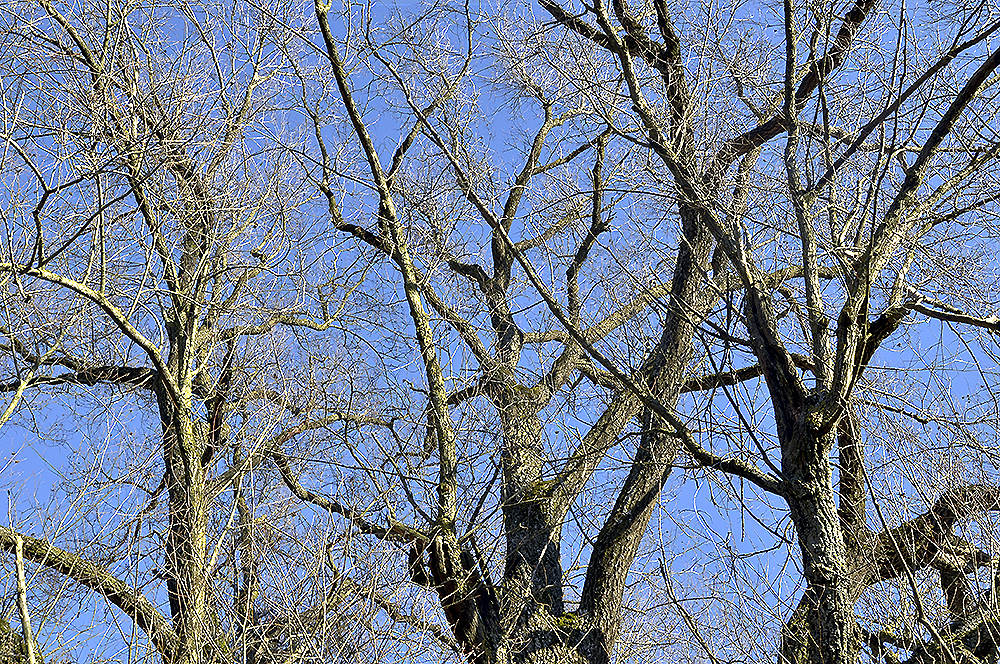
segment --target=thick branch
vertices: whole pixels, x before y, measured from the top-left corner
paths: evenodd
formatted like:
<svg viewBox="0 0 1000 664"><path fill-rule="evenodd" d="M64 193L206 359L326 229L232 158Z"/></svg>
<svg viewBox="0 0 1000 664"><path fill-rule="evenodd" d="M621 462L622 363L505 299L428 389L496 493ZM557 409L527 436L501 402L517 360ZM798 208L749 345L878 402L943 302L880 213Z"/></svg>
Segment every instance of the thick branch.
<svg viewBox="0 0 1000 664"><path fill-rule="evenodd" d="M77 555L54 546L44 540L20 534L9 528L0 526L0 549L10 554L14 554L18 537L22 539L25 558L35 563L60 573L99 594L109 603L118 607L146 633L166 664L171 661L177 639L168 621L146 597L114 576L106 569Z"/></svg>
<svg viewBox="0 0 1000 664"><path fill-rule="evenodd" d="M952 489L943 494L927 512L892 529L883 531L876 536L872 548L875 577L871 581L896 578L908 572L934 565L937 560L947 556L961 561L960 567L971 567L988 562L979 560L979 554L971 547L952 534L953 529L960 521L991 511L1000 511L1000 487L985 485L968 485Z"/></svg>
<svg viewBox="0 0 1000 664"><path fill-rule="evenodd" d="M251 325L229 328L220 333L219 338L224 341L232 339L238 336L258 336L267 334L280 325L291 327L306 328L317 331L324 331L330 328L335 321L329 318L325 319L317 319L304 317L289 313L280 313L274 315L264 322L257 325Z"/></svg>
<svg viewBox="0 0 1000 664"><path fill-rule="evenodd" d="M1000 333L1000 317L979 317L967 314L940 301L924 298L924 301L932 303L933 307L927 306L920 302L916 302L908 305L909 309L934 319L982 328L994 333Z"/></svg>
<svg viewBox="0 0 1000 664"><path fill-rule="evenodd" d="M78 385L93 386L99 384L126 385L152 389L156 374L152 369L141 367L117 366L96 366L52 376L34 376L24 384L28 387L47 385ZM18 390L21 384L20 380L7 383L0 383L0 392L9 392Z"/></svg>
<svg viewBox="0 0 1000 664"><path fill-rule="evenodd" d="M154 344L132 325L125 313L116 307L105 294L97 292L84 284L43 269L34 268L8 263L1 263L0 271L18 272L71 290L100 307L124 335L141 348L153 363L165 388L175 403L179 403L179 391L159 351Z"/></svg>
<svg viewBox="0 0 1000 664"><path fill-rule="evenodd" d="M878 0L857 0L847 14L838 32L833 44L822 59L813 62L808 72L799 84L794 96L796 106L800 105L811 96L821 81L842 65L862 24L878 4ZM778 135L787 127L788 119L783 112L754 128L726 142L714 158L714 171L722 172L739 157L757 148Z"/></svg>
<svg viewBox="0 0 1000 664"><path fill-rule="evenodd" d="M764 373L759 363L751 366L730 371L694 377L685 382L682 388L683 393L706 390L729 386L759 377ZM796 366L803 370L812 371L814 366L810 359L802 355L793 353L792 357Z"/></svg>

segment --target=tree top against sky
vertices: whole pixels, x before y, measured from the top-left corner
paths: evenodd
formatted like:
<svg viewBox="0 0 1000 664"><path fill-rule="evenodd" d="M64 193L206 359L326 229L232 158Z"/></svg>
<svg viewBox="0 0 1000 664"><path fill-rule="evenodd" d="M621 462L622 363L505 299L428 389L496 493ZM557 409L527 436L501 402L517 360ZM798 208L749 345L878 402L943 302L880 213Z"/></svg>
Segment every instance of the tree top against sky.
<svg viewBox="0 0 1000 664"><path fill-rule="evenodd" d="M25 562L29 580L8 579L0 624L0 660L84 658L193 664L367 660L602 664L610 661L997 662L997 450L997 105L1000 8L987 2L643 2L264 6L206 1L61 3L41 0L1 8L0 348L1 436L16 452L1 474L12 489L48 456L43 502L21 486L0 536L0 570Z"/></svg>

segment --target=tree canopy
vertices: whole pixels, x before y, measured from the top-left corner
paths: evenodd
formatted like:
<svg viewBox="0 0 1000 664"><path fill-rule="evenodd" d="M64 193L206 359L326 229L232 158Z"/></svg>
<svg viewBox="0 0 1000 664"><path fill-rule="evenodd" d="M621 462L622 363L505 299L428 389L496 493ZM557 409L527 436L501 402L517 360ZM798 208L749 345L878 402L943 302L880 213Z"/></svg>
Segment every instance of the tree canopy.
<svg viewBox="0 0 1000 664"><path fill-rule="evenodd" d="M202 0L13 1L0 10L2 245L0 252L0 435L14 452L0 472L13 497L0 536L0 570L10 571L0 624L0 662L159 660L165 664L439 661L550 664L628 662L996 662L1000 656L998 419L998 207L1000 5L953 0L889 5L876 0L752 2L561 2L263 5Z"/></svg>

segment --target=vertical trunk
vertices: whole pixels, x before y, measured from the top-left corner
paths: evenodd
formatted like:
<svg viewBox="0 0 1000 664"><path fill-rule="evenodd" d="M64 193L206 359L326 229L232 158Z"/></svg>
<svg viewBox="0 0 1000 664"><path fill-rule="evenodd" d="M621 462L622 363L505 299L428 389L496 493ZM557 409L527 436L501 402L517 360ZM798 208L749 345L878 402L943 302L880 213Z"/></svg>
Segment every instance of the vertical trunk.
<svg viewBox="0 0 1000 664"><path fill-rule="evenodd" d="M853 607L855 601L846 548L835 497L830 456L833 439L831 434L821 434L810 422L816 416L807 409L806 414L799 418L787 441L782 441L783 469L789 491L787 499L800 546L806 587L802 600L785 629L780 661L789 663L852 664L857 660L860 643Z"/></svg>
<svg viewBox="0 0 1000 664"><path fill-rule="evenodd" d="M621 629L621 608L628 575L660 494L680 450L678 439L670 434L668 426L645 408L641 415L642 436L628 476L605 523L602 527L593 548L580 603L581 612L588 615L592 625L581 647L589 661L599 664L609 663ZM713 238L693 208L680 205L683 239L679 248L673 276L668 314L660 339L643 367L643 376L650 390L662 404L672 409L676 407L694 350L693 337L701 318L717 298L716 292L705 285L713 244Z"/></svg>
<svg viewBox="0 0 1000 664"><path fill-rule="evenodd" d="M607 520L598 535L587 571L581 606L590 616L596 628L587 635L583 648L591 661L601 664L611 661L613 649L620 633L622 600L628 574L663 486L672 468L679 449L676 439L665 436L649 437L650 444L643 444L638 451L629 476Z"/></svg>
<svg viewBox="0 0 1000 664"><path fill-rule="evenodd" d="M0 619L0 664L28 664L27 648L21 630L15 630L5 619ZM45 664L35 640L35 664Z"/></svg>
<svg viewBox="0 0 1000 664"><path fill-rule="evenodd" d="M542 441L538 402L530 392L520 387L507 388L495 403L501 415L504 478L502 495L506 548L503 590L500 605L500 630L509 637L499 653L499 659L515 662L573 662L576 656L566 645L556 625L564 613L564 607L560 553L561 515L555 513L542 473Z"/></svg>
<svg viewBox="0 0 1000 664"><path fill-rule="evenodd" d="M463 648L472 664L493 664L501 633L493 589L488 587L476 566L476 562L471 553L462 550L454 533L444 532L434 537L427 547L428 563L432 585L437 590L444 613L456 639Z"/></svg>
<svg viewBox="0 0 1000 664"><path fill-rule="evenodd" d="M168 476L168 528L165 552L165 568L168 596L174 629L179 639L173 664L201 664L214 660L212 633L215 617L210 610L207 562L208 499L205 473L200 461L205 446L204 433L194 419L189 405L173 403L163 389L158 394L163 432L163 447Z"/></svg>
<svg viewBox="0 0 1000 664"><path fill-rule="evenodd" d="M241 483L237 482L233 489L233 497L238 513L237 527L234 533L233 553L237 560L238 571L233 580L234 611L236 634L233 644L235 654L233 661L254 664L259 661L262 653L262 637L254 628L254 617L253 606L259 590L258 568L252 540L254 515L252 506L247 503ZM242 452L238 447L234 452L233 462L234 466L243 461Z"/></svg>

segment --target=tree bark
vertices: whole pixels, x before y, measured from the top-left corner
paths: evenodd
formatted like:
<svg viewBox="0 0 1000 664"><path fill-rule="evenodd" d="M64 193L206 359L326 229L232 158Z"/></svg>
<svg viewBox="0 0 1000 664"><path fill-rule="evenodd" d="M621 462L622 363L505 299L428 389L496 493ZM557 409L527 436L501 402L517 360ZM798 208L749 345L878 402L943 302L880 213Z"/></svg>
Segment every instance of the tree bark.
<svg viewBox="0 0 1000 664"><path fill-rule="evenodd" d="M165 549L165 566L167 590L173 625L178 640L172 664L202 664L220 659L218 650L222 645L212 637L217 620L212 610L207 570L207 553L209 498L205 471L202 464L207 429L194 419L189 404L175 404L161 388L157 392L163 430L163 451L167 472L168 508L168 527Z"/></svg>
<svg viewBox="0 0 1000 664"><path fill-rule="evenodd" d="M531 389L509 384L501 388L494 401L500 415L503 444L503 483L501 495L506 546L502 593L500 597L500 630L511 637L504 646L502 656L513 662L564 662L573 654L566 648L554 626L564 612L562 568L560 553L562 515L553 510L553 501L542 473L543 448L539 412L541 405Z"/></svg>
<svg viewBox="0 0 1000 664"><path fill-rule="evenodd" d="M27 602L27 592L25 574L23 548L23 541L20 536L16 536L15 549L15 555L17 584L18 608L22 629L22 638L27 664L36 664L35 642L32 630Z"/></svg>
<svg viewBox="0 0 1000 664"><path fill-rule="evenodd" d="M626 579L659 496L679 452L679 441L663 428L662 424L647 411L641 419L645 427L628 476L605 523L598 534L588 567L580 605L582 614L587 615L592 625L581 648L589 661L601 664L609 662L620 631L622 601ZM712 290L704 287L714 240L693 209L681 205L681 214L683 234L674 269L668 315L658 343L643 368L644 379L655 396L670 409L675 407L687 376L687 370L693 354L693 335L700 318L717 297Z"/></svg>

